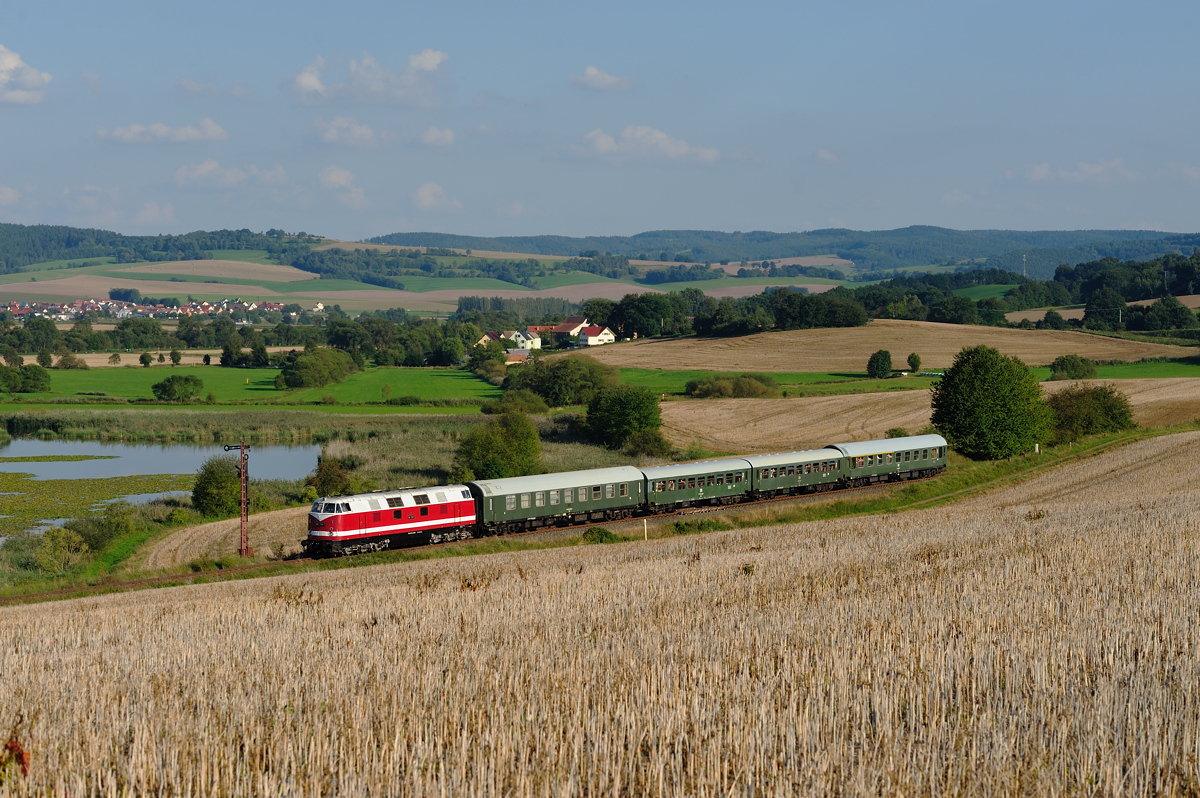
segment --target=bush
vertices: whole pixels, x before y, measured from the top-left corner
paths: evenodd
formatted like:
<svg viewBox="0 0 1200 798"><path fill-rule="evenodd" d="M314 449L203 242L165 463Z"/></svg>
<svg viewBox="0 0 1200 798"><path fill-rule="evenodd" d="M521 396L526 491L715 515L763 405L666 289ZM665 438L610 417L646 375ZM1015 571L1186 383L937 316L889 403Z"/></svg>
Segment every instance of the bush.
<svg viewBox="0 0 1200 798"><path fill-rule="evenodd" d="M0 366L0 392L18 392L29 393L49 391L51 386L49 370L35 364L29 364L17 367L9 366Z"/></svg>
<svg viewBox="0 0 1200 798"><path fill-rule="evenodd" d="M585 543L590 544L607 544L612 543L621 542L625 539L614 534L606 528L601 526L592 526L583 533L582 538Z"/></svg>
<svg viewBox="0 0 1200 798"><path fill-rule="evenodd" d="M1075 354L1068 354L1056 358L1051 364L1051 380L1066 380L1071 379L1075 380L1096 378L1097 372L1094 363L1090 360Z"/></svg>
<svg viewBox="0 0 1200 798"><path fill-rule="evenodd" d="M87 544L77 532L64 528L51 528L43 534L41 543L35 553L35 560L42 570L52 573L61 573L67 570L84 556L90 550Z"/></svg>
<svg viewBox="0 0 1200 798"><path fill-rule="evenodd" d="M917 353L912 353L907 357L907 362L910 372L915 373L920 372L921 362L921 358Z"/></svg>
<svg viewBox="0 0 1200 798"><path fill-rule="evenodd" d="M480 479L492 479L541 473L545 470L536 427L526 416L516 413L506 413L476 426L463 438L455 455L451 479L458 482Z"/></svg>
<svg viewBox="0 0 1200 798"><path fill-rule="evenodd" d="M636 431L627 438L622 448L623 452L630 456L635 456L643 455L662 459L670 456L672 452L672 447L658 429Z"/></svg>
<svg viewBox="0 0 1200 798"><path fill-rule="evenodd" d="M346 472L340 459L331 457L320 457L315 472L307 479L305 484L313 489L315 494L312 499L329 496L347 495L352 492L350 476Z"/></svg>
<svg viewBox="0 0 1200 798"><path fill-rule="evenodd" d="M1042 320L1037 323L1037 329L1065 330L1067 325L1066 321L1061 314L1053 310L1049 310L1045 314Z"/></svg>
<svg viewBox="0 0 1200 798"><path fill-rule="evenodd" d="M194 507L205 516L212 517L233 515L239 512L240 498L240 484L238 470L238 458L231 456L217 455L205 461L198 472L192 493L192 502Z"/></svg>
<svg viewBox="0 0 1200 798"><path fill-rule="evenodd" d="M152 386L151 389L156 399L161 401L184 402L199 395L203 387L203 381L192 375L180 375L176 374Z"/></svg>
<svg viewBox="0 0 1200 798"><path fill-rule="evenodd" d="M63 527L78 534L91 551L102 551L115 537L134 531L137 508L126 502L112 502L105 507L102 513L68 521Z"/></svg>
<svg viewBox="0 0 1200 798"><path fill-rule="evenodd" d="M89 368L87 364L83 359L72 353L65 352L60 355L57 364L53 367L60 370L86 370Z"/></svg>
<svg viewBox="0 0 1200 798"><path fill-rule="evenodd" d="M891 439L908 437L910 434L906 428L900 427L887 429L886 438Z"/></svg>
<svg viewBox="0 0 1200 798"><path fill-rule="evenodd" d="M963 349L956 357L954 363L932 387L932 424L944 435L951 439L956 449L969 457L981 459L997 459L1032 450L1035 444L1048 439L1053 422L1053 413L1043 398L1040 385L1034 373L1018 358L1002 356L997 349L981 345Z"/></svg>
<svg viewBox="0 0 1200 798"><path fill-rule="evenodd" d="M527 389L517 389L504 392L499 400L485 402L482 407L482 412L486 414L495 415L511 412L530 414L544 414L548 412L549 408L544 400L538 395Z"/></svg>
<svg viewBox="0 0 1200 798"><path fill-rule="evenodd" d="M781 395L774 379L766 375L748 373L739 375L716 375L699 380L688 381L685 386L685 393L700 398L738 398L775 397Z"/></svg>
<svg viewBox="0 0 1200 798"><path fill-rule="evenodd" d="M603 365L592 358L581 355L572 355L551 361L539 360L511 370L503 385L507 390L528 389L540 396L552 407L589 403L602 389L614 387L618 382L619 372L617 368Z"/></svg>
<svg viewBox="0 0 1200 798"><path fill-rule="evenodd" d="M1131 429L1135 427L1128 398L1110 385L1073 385L1056 392L1047 400L1055 415L1055 436L1057 441L1062 442L1077 440L1084 436Z"/></svg>
<svg viewBox="0 0 1200 798"><path fill-rule="evenodd" d="M889 350L879 350L872 354L867 365L867 376L873 379L880 379L892 376L892 362Z"/></svg>
<svg viewBox="0 0 1200 798"><path fill-rule="evenodd" d="M630 385L621 385L614 388L606 388L597 393L588 406L587 422L591 438L613 449L620 449L633 433L651 430L658 430L661 426L661 415L657 395L646 388Z"/></svg>

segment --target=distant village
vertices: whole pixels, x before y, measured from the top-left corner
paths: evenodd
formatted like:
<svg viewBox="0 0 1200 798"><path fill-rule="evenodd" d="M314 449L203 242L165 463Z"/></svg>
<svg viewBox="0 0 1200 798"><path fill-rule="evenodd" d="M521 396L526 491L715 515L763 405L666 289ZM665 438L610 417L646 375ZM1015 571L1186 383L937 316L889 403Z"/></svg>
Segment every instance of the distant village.
<svg viewBox="0 0 1200 798"><path fill-rule="evenodd" d="M45 317L56 321L71 322L82 316L89 315L115 319L138 318L173 318L227 313L244 318L247 314L277 311L283 316L298 317L302 311L294 310L299 306L273 302L256 302L237 299L224 299L214 302L192 300L178 305L138 303L109 299L80 299L67 302L23 302L11 301L0 306L18 320L31 316ZM307 312L322 313L325 309L322 303L318 302Z"/></svg>
<svg viewBox="0 0 1200 798"><path fill-rule="evenodd" d="M615 334L607 327L589 324L585 316L570 316L557 325L532 325L520 330L512 330L485 333L475 345L484 346L492 342L498 342L506 347L506 360L510 364L523 362L527 359L531 350L538 350L542 348L542 338L552 340L556 346L563 347L573 344L580 346L596 346L616 342Z"/></svg>

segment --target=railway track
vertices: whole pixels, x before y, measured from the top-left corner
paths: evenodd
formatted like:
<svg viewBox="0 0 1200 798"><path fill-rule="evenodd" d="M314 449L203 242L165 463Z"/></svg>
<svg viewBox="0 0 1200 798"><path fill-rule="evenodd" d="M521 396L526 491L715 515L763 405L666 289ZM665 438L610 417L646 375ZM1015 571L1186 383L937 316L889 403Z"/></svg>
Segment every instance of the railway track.
<svg viewBox="0 0 1200 798"><path fill-rule="evenodd" d="M120 592L132 589L189 584L198 579L214 580L264 569L319 561L311 557L300 558L237 566L218 570L160 576L83 586L52 591L0 597L0 606L10 605L58 597L83 597L99 593ZM814 500L864 491L876 490L928 480L936 477L926 477L895 483L879 483L818 493L779 496L734 504L685 508L675 512L657 514L606 522L601 521L565 526L544 527L496 537L517 538L556 532L569 532L597 525L615 526L634 525L640 520L646 521L715 514L734 510L785 502L796 502ZM441 543L397 549L393 551L419 551L439 548L469 541L449 541ZM366 554L344 555L339 559L352 559Z"/></svg>

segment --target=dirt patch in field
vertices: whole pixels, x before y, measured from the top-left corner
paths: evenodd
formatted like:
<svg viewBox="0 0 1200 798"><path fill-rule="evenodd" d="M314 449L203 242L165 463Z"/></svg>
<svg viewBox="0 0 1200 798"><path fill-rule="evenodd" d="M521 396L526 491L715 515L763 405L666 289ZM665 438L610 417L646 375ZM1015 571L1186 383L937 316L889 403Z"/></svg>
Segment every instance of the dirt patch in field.
<svg viewBox="0 0 1200 798"><path fill-rule="evenodd" d="M662 341L644 340L593 348L588 354L600 361L615 366L656 369L707 369L719 371L748 371L864 373L870 354L883 348L891 352L894 364L901 364L910 352L920 354L924 369L939 369L951 366L955 355L964 347L984 344L1019 357L1031 366L1047 365L1061 354L1079 354L1095 360L1135 361L1153 357L1185 358L1196 353L1194 348L1142 343L1070 331L1025 330L906 321L876 320L864 327L785 331L730 338L693 338Z"/></svg>
<svg viewBox="0 0 1200 798"><path fill-rule="evenodd" d="M795 265L828 268L846 269L853 266L853 262L833 256L803 256L796 257L773 259L765 259L778 266ZM734 276L740 268L744 268L741 261L724 264L712 264L712 268L721 270ZM762 259L748 262L745 269L762 262ZM664 264L668 265L680 265L678 264Z"/></svg>
<svg viewBox="0 0 1200 798"><path fill-rule="evenodd" d="M837 286L830 284L815 284L799 282L791 282L784 280L777 283L773 283L769 285L756 285L734 286L704 290L704 294L717 299L728 297L733 298L738 298L757 295L769 288L805 289L809 295L822 293L831 290Z"/></svg>
<svg viewBox="0 0 1200 798"><path fill-rule="evenodd" d="M1182 304L1189 308L1194 309L1200 308L1200 294L1195 294L1191 295L1184 295L1175 297ZM1147 299L1128 303L1128 304L1146 306L1153 304L1158 299Z"/></svg>
<svg viewBox="0 0 1200 798"><path fill-rule="evenodd" d="M1043 320L1046 310L1027 310L1025 311L1016 311L1005 314L1005 318L1010 322L1017 323L1027 318L1034 322ZM1200 308L1200 294L1184 295L1176 297L1183 305L1194 310ZM1083 308L1057 310L1064 319L1081 319L1085 316ZM1154 303L1158 299L1147 299L1126 303L1130 305L1147 306Z"/></svg>
<svg viewBox="0 0 1200 798"><path fill-rule="evenodd" d="M807 398L691 400L662 403L663 434L680 448L697 439L709 450L730 453L762 453L819 448L831 443L884 437L888 429L901 426L914 434L928 424L931 412L930 393L926 390ZM1147 427L1161 427L1190 422L1200 417L1200 380L1187 378L1084 381L1114 385L1129 397L1137 424ZM1042 383L1047 395L1074 383L1065 381Z"/></svg>
<svg viewBox="0 0 1200 798"><path fill-rule="evenodd" d="M252 296L277 295L271 291L260 286L230 283L204 283L157 281L128 278L120 278L91 274L82 274L53 279L39 277L37 281L7 283L0 285L0 295L8 297L19 295L23 297L48 296L60 299L107 299L109 290L113 288L133 288L148 296L174 296L183 299L190 294L235 296L242 295Z"/></svg>
<svg viewBox="0 0 1200 798"><path fill-rule="evenodd" d="M238 518L204 524L176 532L150 547L143 564L143 569L152 570L176 566L204 558L215 559L237 551L240 533L240 523ZM254 515L248 520L248 536L250 545L257 554L282 551L285 555L302 549L300 543L306 536L308 507L298 507Z"/></svg>
<svg viewBox="0 0 1200 798"><path fill-rule="evenodd" d="M277 282L294 282L318 279L317 275L289 266L278 264L266 264L227 260L192 260L163 262L130 267L120 271L153 274L169 274L228 279L250 279Z"/></svg>

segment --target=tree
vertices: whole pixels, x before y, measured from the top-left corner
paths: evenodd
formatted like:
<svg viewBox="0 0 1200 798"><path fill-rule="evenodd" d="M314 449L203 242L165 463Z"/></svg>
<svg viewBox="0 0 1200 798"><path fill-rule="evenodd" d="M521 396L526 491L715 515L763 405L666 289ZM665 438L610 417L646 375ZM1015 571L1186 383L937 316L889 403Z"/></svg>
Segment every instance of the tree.
<svg viewBox="0 0 1200 798"><path fill-rule="evenodd" d="M110 355L108 359L108 363L113 366L119 365L121 361L121 357L119 353L114 352Z"/></svg>
<svg viewBox="0 0 1200 798"><path fill-rule="evenodd" d="M181 352L177 349L172 349L169 356L171 362L173 366L177 366L180 364L182 357Z"/></svg>
<svg viewBox="0 0 1200 798"><path fill-rule="evenodd" d="M37 353L36 358L37 364L43 368L52 368L53 358L52 353L48 350L42 350Z"/></svg>
<svg viewBox="0 0 1200 798"><path fill-rule="evenodd" d="M526 416L516 413L505 413L485 423L476 425L463 439L455 455L451 478L457 482L475 479L492 479L541 473L545 470L536 427Z"/></svg>
<svg viewBox="0 0 1200 798"><path fill-rule="evenodd" d="M907 362L910 372L917 373L920 371L921 363L921 357L916 353L912 353L907 357Z"/></svg>
<svg viewBox="0 0 1200 798"><path fill-rule="evenodd" d="M332 457L320 457L315 472L306 480L306 484L313 486L318 495L324 497L328 496L347 495L351 490L351 479L345 472L342 461L338 458Z"/></svg>
<svg viewBox="0 0 1200 798"><path fill-rule="evenodd" d="M86 554L90 549L80 534L70 529L55 527L48 530L43 534L41 543L35 551L35 561L42 570L52 573L61 573L67 570Z"/></svg>
<svg viewBox="0 0 1200 798"><path fill-rule="evenodd" d="M1039 329L1064 330L1067 326L1064 318L1058 311L1050 310L1045 313L1043 318L1037 325Z"/></svg>
<svg viewBox="0 0 1200 798"><path fill-rule="evenodd" d="M1126 317L1126 302L1122 295L1112 288L1105 286L1093 292L1086 305L1084 319L1084 326L1089 329L1108 330L1124 330Z"/></svg>
<svg viewBox="0 0 1200 798"><path fill-rule="evenodd" d="M621 448L634 433L650 430L658 430L661 426L661 415L657 395L646 388L626 384L600 390L589 403L587 419L588 429L593 439L613 449Z"/></svg>
<svg viewBox="0 0 1200 798"><path fill-rule="evenodd" d="M1128 398L1110 385L1093 385L1075 384L1054 393L1048 400L1055 416L1055 435L1060 442L1077 440L1083 436L1123 430L1135 427Z"/></svg>
<svg viewBox="0 0 1200 798"><path fill-rule="evenodd" d="M192 375L174 374L164 380L153 385L151 389L155 397L161 401L183 402L199 395L203 387L203 383L199 378Z"/></svg>
<svg viewBox="0 0 1200 798"><path fill-rule="evenodd" d="M139 361L143 367L150 367L152 360L152 356L147 352L142 352L139 357Z"/></svg>
<svg viewBox="0 0 1200 798"><path fill-rule="evenodd" d="M165 362L165 356L160 352L157 357L157 362L161 364Z"/></svg>
<svg viewBox="0 0 1200 798"><path fill-rule="evenodd" d="M231 456L218 455L210 458L203 463L197 474L192 493L192 503L196 510L209 517L233 515L239 511L240 499L240 487L238 459Z"/></svg>
<svg viewBox="0 0 1200 798"><path fill-rule="evenodd" d="M1096 378L1097 372L1094 363L1090 360L1075 354L1061 355L1051 363L1051 380L1078 380Z"/></svg>
<svg viewBox="0 0 1200 798"><path fill-rule="evenodd" d="M892 372L892 364L890 351L886 350L878 350L870 356L867 366L867 376L873 379L883 379L891 376Z"/></svg>
<svg viewBox="0 0 1200 798"><path fill-rule="evenodd" d="M1036 375L1019 358L1002 356L997 349L981 345L962 349L953 364L932 388L933 426L949 438L957 450L970 457L978 459L995 459L1033 450L1034 444L1047 440L1053 421L1053 414L1043 398Z"/></svg>
<svg viewBox="0 0 1200 798"><path fill-rule="evenodd" d="M211 366L211 354L204 354L202 359L203 365L207 366Z"/></svg>

